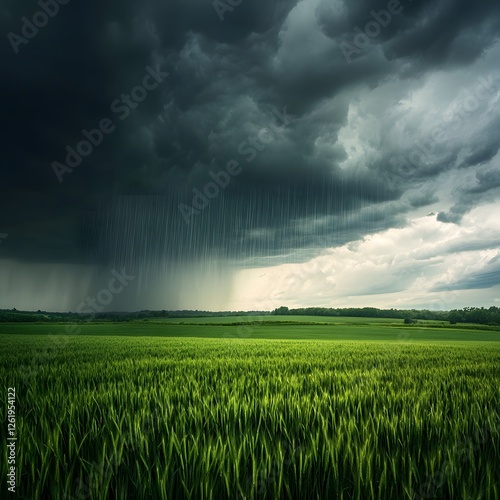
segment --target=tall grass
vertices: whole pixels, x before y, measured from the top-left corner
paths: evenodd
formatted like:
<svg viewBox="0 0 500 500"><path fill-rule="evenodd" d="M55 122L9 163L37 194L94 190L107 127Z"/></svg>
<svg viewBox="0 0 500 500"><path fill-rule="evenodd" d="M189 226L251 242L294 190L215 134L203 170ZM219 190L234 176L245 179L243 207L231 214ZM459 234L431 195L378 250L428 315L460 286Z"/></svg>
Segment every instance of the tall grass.
<svg viewBox="0 0 500 500"><path fill-rule="evenodd" d="M51 362L41 366L30 380L23 379L15 368L30 363L30 349L37 349L47 341L43 336L5 336L0 368L2 387L17 387L18 409L18 489L22 498L170 498L218 498L481 498L500 498L500 346L496 343L389 344L380 342L297 341L76 337ZM6 422L6 405L1 406L2 422ZM2 477L8 472L2 460ZM3 450L7 444L2 432Z"/></svg>

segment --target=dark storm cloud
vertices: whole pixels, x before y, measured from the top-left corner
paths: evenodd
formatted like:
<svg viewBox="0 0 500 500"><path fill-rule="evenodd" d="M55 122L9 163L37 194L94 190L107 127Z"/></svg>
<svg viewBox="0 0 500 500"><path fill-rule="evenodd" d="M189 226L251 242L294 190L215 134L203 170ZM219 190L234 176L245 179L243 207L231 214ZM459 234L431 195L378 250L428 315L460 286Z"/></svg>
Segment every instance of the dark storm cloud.
<svg viewBox="0 0 500 500"><path fill-rule="evenodd" d="M500 187L500 169L495 169L484 172L480 172L476 175L477 181L477 185L473 187L468 189L467 192L472 194L479 193L483 193L492 189Z"/></svg>
<svg viewBox="0 0 500 500"><path fill-rule="evenodd" d="M426 71L434 65L459 65L473 62L498 37L500 5L489 0L482 0L472 3L465 0L444 0L437 2L430 0L415 2L408 0L392 2L396 14L390 15L390 21L371 42L373 46L379 45L389 60L409 59L412 63L411 70ZM326 34L336 40L351 43L354 35L352 27L358 27L363 33L368 22L374 21L373 12L387 11L391 2L386 0L346 2L341 10L337 6L339 2L323 2L318 11L321 26Z"/></svg>
<svg viewBox="0 0 500 500"><path fill-rule="evenodd" d="M407 210L435 202L435 194L423 194L409 203L397 201L416 180L434 178L449 168L459 153L451 147L436 161L410 175L383 176L392 157L409 153L396 146L385 149L377 160L358 172L343 171L338 165L348 156L338 134L347 121L352 95L375 88L390 77L403 79L444 67L466 65L478 59L499 35L499 2L401 2L404 10L348 65L339 44L352 41L355 26L364 27L372 18L370 12L387 8L387 2L349 2L335 12L326 0L313 12L323 36L307 46L305 21L298 15L291 30L290 11L301 6L295 1L243 2L221 20L210 1L78 3L74 0L60 6L59 13L16 53L6 36L10 31L20 35L24 16L31 19L39 5L9 1L2 7L0 25L5 40L0 47L3 76L0 83L4 114L1 231L11 235L2 251L27 260L73 262L94 258L108 261L206 255L215 252L231 259L243 254L264 257L324 243L340 244L392 225L402 226ZM95 129L103 118L111 118L117 128L59 184L51 164L65 161L67 146L75 147L82 138L82 129ZM242 172L187 224L178 204L193 205L193 187L202 190L211 179L210 172L222 171L230 161L237 160ZM170 74L121 122L110 104L142 82L149 66ZM478 142L466 161L470 167L492 158L498 149L492 134ZM456 213L445 216L456 221L474 204L474 192ZM294 119L284 124L275 113L285 109ZM261 141L265 130L270 141Z"/></svg>
<svg viewBox="0 0 500 500"><path fill-rule="evenodd" d="M442 222L453 223L457 223L461 221L462 216L469 212L475 205L479 194L483 196L483 200L494 200L500 187L500 169L494 169L476 173L476 178L477 182L471 187L467 186L457 190L456 195L458 200L451 208L449 212L441 212L437 215L437 219Z"/></svg>
<svg viewBox="0 0 500 500"><path fill-rule="evenodd" d="M387 52L393 58L411 57L429 65L446 64L457 65L473 62L498 37L500 5L488 0L481 0L477 2L468 2L464 0L447 0L439 2L420 2L413 4L406 2L401 2L405 9L402 14L398 33L388 45Z"/></svg>

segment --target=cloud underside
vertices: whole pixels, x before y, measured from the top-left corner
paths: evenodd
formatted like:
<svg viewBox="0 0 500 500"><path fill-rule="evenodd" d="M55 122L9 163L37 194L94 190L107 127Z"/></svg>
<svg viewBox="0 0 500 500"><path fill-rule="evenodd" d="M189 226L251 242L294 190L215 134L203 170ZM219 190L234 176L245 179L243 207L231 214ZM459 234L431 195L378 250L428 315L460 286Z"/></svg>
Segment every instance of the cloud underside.
<svg viewBox="0 0 500 500"><path fill-rule="evenodd" d="M500 118L500 4L494 0L417 2L314 0L244 1L220 14L211 3L199 0L155 2L68 3L16 54L8 40L0 47L4 76L0 83L8 124L3 149L1 232L10 236L1 246L2 256L31 264L148 268L151 275L166 265L227 261L233 270L303 264L324 256L325 249L355 247L359 260L370 261L371 249L358 243L392 230L415 230L414 221L431 219L443 239L448 226L457 233L452 245L439 247L444 262L456 257L464 276L435 275L428 293L446 290L488 290L498 285L498 271L489 260L500 236L484 224L472 241L466 232L475 230L468 217L482 207L495 207L500 190L499 140ZM358 295L404 293L422 276L421 260L412 257L398 275L379 276L371 288L358 287ZM76 167L55 174L53 164L67 164L68 147L76 150L86 131L97 128L107 118L115 127ZM9 1L0 11L2 32L21 34L23 15L30 19L38 8ZM169 75L122 115L112 103L126 102L152 69ZM488 256L476 270L468 269L465 256L486 251Z"/></svg>

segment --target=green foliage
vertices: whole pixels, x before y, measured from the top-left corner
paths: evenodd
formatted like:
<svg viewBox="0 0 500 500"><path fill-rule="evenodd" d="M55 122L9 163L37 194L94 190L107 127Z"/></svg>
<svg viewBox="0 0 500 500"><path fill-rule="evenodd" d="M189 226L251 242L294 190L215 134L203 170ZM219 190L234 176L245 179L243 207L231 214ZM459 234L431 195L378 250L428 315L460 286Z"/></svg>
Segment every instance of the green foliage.
<svg viewBox="0 0 500 500"><path fill-rule="evenodd" d="M493 306L488 309L471 307L460 310L447 311L380 309L371 307L357 308L342 308L338 309L317 307L290 309L284 305L270 312L266 311L231 311L221 312L180 310L176 311L152 311L146 310L134 312L98 312L94 314L72 313L73 312L59 313L40 311L36 312L11 310L0 310L0 323L6 323L19 322L23 323L36 322L56 323L65 322L83 323L94 322L130 322L158 320L164 319L211 318L257 317L261 319L272 315L287 316L330 317L348 317L378 319L402 319L409 318L421 320L448 321L453 324L462 323L500 325L500 308Z"/></svg>
<svg viewBox="0 0 500 500"><path fill-rule="evenodd" d="M288 307L282 306L272 311L272 314L277 315L286 315L290 314L289 309Z"/></svg>
<svg viewBox="0 0 500 500"><path fill-rule="evenodd" d="M493 306L487 309L483 307L479 308L473 307L467 307L461 310L454 310L450 311L448 318L451 324L462 323L485 324L500 325L500 308Z"/></svg>
<svg viewBox="0 0 500 500"><path fill-rule="evenodd" d="M202 498L206 499L243 498L499 498L500 456L500 344L493 342L432 343L262 340L248 339L195 339L74 336L49 360L33 366L33 353L47 348L47 335L2 336L0 379L3 387L16 386L18 398L18 489L20 498ZM1 405L0 418L5 422L6 405ZM0 470L5 478L7 462L1 461ZM32 366L30 377L20 367ZM0 443L6 448L4 433Z"/></svg>
<svg viewBox="0 0 500 500"><path fill-rule="evenodd" d="M493 306L487 309L483 307L479 308L473 307L467 307L461 310L443 311L417 310L378 309L369 307L361 308L329 308L315 307L291 309L283 306L271 311L273 315L330 316L360 317L375 318L388 318L429 320L442 321L448 321L453 324L460 322L466 323L500 325L500 308Z"/></svg>
<svg viewBox="0 0 500 500"><path fill-rule="evenodd" d="M111 322L97 323L93 322L69 325L39 324L34 323L0 324L0 341L4 334L26 335L39 334L53 335L55 339L69 337L79 334L97 336L116 336L125 337L136 336L159 337L190 337L228 339L286 339L309 340L381 340L389 342L398 342L403 338L412 342L431 341L453 341L466 342L471 340L500 342L500 330L499 326L463 325L452 327L447 323L428 323L420 321L418 327L411 325L404 325L402 320L393 321L381 318L367 321L360 318L318 318L290 316L280 316L281 324L276 324L271 320L276 316L269 316L270 320L265 320L255 324L249 316L246 322L228 323L221 322L221 318L200 318L187 321L137 322L117 323ZM301 320L295 324L294 319Z"/></svg>
<svg viewBox="0 0 500 500"><path fill-rule="evenodd" d="M166 318L193 318L228 317L245 315L246 316L260 316L269 315L270 313L266 311L231 311L223 312L182 310L170 311L163 310L159 311L155 311L145 310L133 312L95 312L94 314L70 312L57 313L42 311L33 312L29 311L17 311L15 308L10 310L0 310L0 323L11 322L65 322L86 323L91 321L96 322L128 322L133 321Z"/></svg>
<svg viewBox="0 0 500 500"><path fill-rule="evenodd" d="M412 318L405 318L404 320L404 324L408 325L409 324L416 324L419 322L416 319Z"/></svg>

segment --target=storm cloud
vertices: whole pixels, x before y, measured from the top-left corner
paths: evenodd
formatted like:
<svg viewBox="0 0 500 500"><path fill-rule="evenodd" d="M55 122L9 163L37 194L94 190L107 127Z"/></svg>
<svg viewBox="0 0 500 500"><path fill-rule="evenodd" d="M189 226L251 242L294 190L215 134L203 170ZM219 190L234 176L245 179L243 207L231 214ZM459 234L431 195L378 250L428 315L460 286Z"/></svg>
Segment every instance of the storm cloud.
<svg viewBox="0 0 500 500"><path fill-rule="evenodd" d="M240 273L309 263L338 248L360 248L375 235L415 227L415 221L432 219L439 228L449 225L455 236L442 240L440 258L462 257L453 266L456 271L469 255L489 252L483 267L454 282L468 289L489 288L489 303L498 298L498 271L488 264L499 250L500 231L474 216L476 209L498 210L500 103L500 5L495 1L348 1L332 0L211 2L207 0L126 2L41 2L29 4L6 0L0 10L2 76L0 83L4 115L0 233L9 235L0 246L3 283L0 306L35 308L43 283L52 283L42 305L54 309L74 309L73 302L99 288L102 272L125 267L138 276L132 291L114 301L112 308L222 308L239 306L248 309L264 304L253 298ZM359 286L357 292L338 282L335 288L318 289L321 305L349 305L349 297L363 296L368 307L378 295L386 307L395 305L387 294L405 296L404 305L423 304L424 298L404 295L427 273L413 257L396 273ZM312 305L304 276L287 300L295 305ZM443 266L427 291L456 288ZM426 237L413 234L415 245L425 245ZM395 247L386 251L395 259L402 253Z"/></svg>

